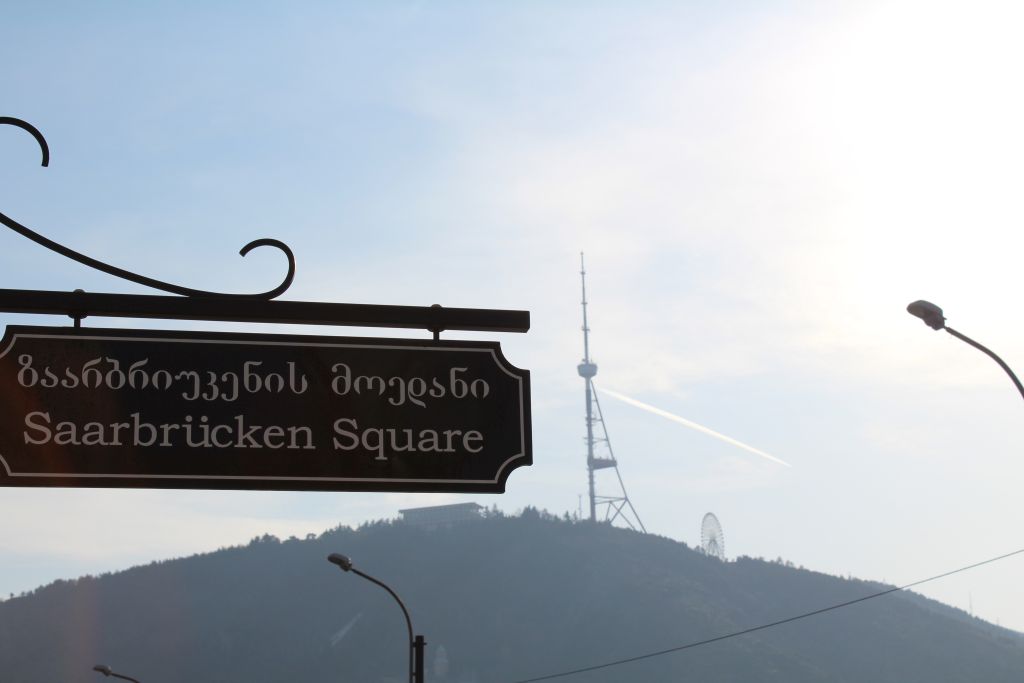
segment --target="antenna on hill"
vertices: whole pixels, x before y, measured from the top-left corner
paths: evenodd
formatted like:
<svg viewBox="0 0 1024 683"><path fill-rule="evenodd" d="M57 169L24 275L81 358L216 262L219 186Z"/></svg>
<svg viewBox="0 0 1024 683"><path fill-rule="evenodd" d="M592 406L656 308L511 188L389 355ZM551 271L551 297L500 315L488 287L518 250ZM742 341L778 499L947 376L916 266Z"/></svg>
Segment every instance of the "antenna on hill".
<svg viewBox="0 0 1024 683"><path fill-rule="evenodd" d="M598 521L598 508L603 508L603 521L614 523L619 519L631 529L647 531L630 501L615 460L607 430L592 380L597 373L597 365L591 361L589 350L589 334L585 280L586 274L583 255L581 251L581 271L584 355L582 362L577 367L579 374L585 381L587 463L589 503L589 519L593 522ZM597 495L595 487L595 475L598 470L613 469L618 481L618 488L621 493L617 495ZM599 457L594 453L598 445L608 452L606 457ZM599 424L602 437L595 437L595 424Z"/></svg>

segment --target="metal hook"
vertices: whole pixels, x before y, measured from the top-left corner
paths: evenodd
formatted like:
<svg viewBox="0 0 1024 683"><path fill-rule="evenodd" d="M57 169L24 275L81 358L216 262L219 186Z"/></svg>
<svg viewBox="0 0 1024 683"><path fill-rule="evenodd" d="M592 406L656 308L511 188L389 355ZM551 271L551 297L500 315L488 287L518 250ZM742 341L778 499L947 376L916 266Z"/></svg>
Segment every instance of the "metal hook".
<svg viewBox="0 0 1024 683"><path fill-rule="evenodd" d="M45 139L39 130L27 122L23 120L12 117L0 117L0 125L12 125L23 129L32 134L41 148L42 156L42 166L47 167L49 163L49 148Z"/></svg>
<svg viewBox="0 0 1024 683"><path fill-rule="evenodd" d="M277 287L261 293L245 294L220 293L194 289L165 282L131 272L100 261L68 248L39 234L0 212L0 223L27 238L48 249L77 262L105 273L155 289L189 297L226 297L256 299L273 299L285 292L290 286L294 278L295 270L295 259L292 250L280 240L269 238L258 239L248 243L238 252L244 257L253 249L263 246L275 247L284 253L288 262L288 270L284 279ZM0 124L13 125L29 132L37 140L42 152L42 166L48 166L49 158L49 149L45 139L39 130L23 120L11 117L0 117Z"/></svg>

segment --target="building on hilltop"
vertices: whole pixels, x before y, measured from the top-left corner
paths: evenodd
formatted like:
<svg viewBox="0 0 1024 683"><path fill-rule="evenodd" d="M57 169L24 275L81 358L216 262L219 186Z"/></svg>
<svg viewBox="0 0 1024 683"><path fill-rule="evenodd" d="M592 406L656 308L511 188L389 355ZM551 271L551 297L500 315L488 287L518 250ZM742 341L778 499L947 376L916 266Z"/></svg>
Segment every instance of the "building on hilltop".
<svg viewBox="0 0 1024 683"><path fill-rule="evenodd" d="M444 527L451 527L452 525L481 519L484 508L479 504L471 502L445 505L422 507L399 510L404 522L433 529Z"/></svg>

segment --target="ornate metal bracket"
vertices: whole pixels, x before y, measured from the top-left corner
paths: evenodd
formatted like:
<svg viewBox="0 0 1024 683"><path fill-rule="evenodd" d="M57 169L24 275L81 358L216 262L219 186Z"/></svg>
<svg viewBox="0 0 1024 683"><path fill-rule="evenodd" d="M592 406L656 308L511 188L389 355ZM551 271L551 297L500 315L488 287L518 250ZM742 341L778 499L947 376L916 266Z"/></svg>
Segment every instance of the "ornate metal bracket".
<svg viewBox="0 0 1024 683"><path fill-rule="evenodd" d="M0 312L66 315L74 319L76 328L86 316L168 319L426 329L438 339L441 331L448 330L511 332L527 332L530 326L529 311L428 307L272 301L290 287L295 273L295 260L292 250L281 241L269 238L259 239L246 244L239 252L243 257L253 249L263 246L275 247L284 253L288 261L288 273L280 285L268 291L254 294L235 294L204 291L164 282L113 266L70 249L43 236L0 212L0 223L27 238L61 255L102 272L142 285L181 296L126 295L97 293L0 289ZM41 132L29 123L13 117L0 117L0 123L22 128L33 136L41 149L43 167L49 164L49 147Z"/></svg>
<svg viewBox="0 0 1024 683"><path fill-rule="evenodd" d="M61 255L87 266L111 275L155 289L189 297L231 297L261 299L274 299L286 291L293 281L295 272L295 261L293 253L286 244L276 239L266 238L255 240L245 245L239 252L242 257L246 256L252 249L263 246L271 246L280 250L286 255L288 262L288 271L283 281L276 287L265 292L250 294L236 294L212 292L185 287L147 277L103 262L75 251L43 236L0 212L0 223L27 238ZM39 130L23 120L11 117L0 117L0 123L19 127L33 135L42 150L42 166L49 166L49 146Z"/></svg>

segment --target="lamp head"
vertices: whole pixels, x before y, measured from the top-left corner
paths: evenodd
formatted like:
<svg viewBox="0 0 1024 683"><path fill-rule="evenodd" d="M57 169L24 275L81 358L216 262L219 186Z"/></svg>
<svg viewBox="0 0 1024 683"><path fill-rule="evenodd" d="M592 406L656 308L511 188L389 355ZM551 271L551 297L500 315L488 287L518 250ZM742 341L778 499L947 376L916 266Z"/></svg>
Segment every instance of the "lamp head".
<svg viewBox="0 0 1024 683"><path fill-rule="evenodd" d="M102 674L109 677L112 673L111 668L106 665L98 664L93 667L93 670Z"/></svg>
<svg viewBox="0 0 1024 683"><path fill-rule="evenodd" d="M930 327L935 330L939 330L944 328L945 319L941 308L930 302L923 300L919 300L912 303L907 306L907 311L913 315L921 319Z"/></svg>
<svg viewBox="0 0 1024 683"><path fill-rule="evenodd" d="M328 556L328 561L338 566L344 571L349 572L352 568L353 564L350 558L344 555L337 553L333 553Z"/></svg>

